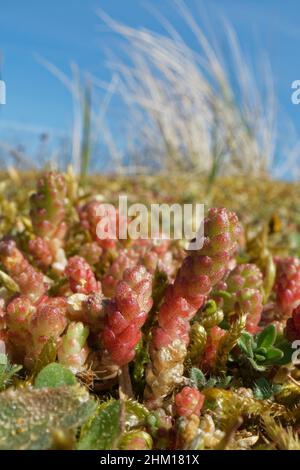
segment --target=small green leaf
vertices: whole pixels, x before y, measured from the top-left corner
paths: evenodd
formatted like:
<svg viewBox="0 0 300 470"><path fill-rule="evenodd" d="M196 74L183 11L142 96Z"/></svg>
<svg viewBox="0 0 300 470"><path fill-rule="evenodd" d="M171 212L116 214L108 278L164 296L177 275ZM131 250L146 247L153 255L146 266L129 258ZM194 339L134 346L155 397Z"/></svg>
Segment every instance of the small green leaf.
<svg viewBox="0 0 300 470"><path fill-rule="evenodd" d="M255 362L256 361L251 358L248 358L248 360L254 369L260 372L262 372L266 370L266 367L264 365L260 365Z"/></svg>
<svg viewBox="0 0 300 470"><path fill-rule="evenodd" d="M117 448L117 442L120 435L120 401L111 401L100 405L97 412L93 418L82 428L81 433L77 447L78 450L112 450Z"/></svg>
<svg viewBox="0 0 300 470"><path fill-rule="evenodd" d="M262 347L267 349L273 345L276 339L276 334L277 336L275 325L271 324L265 328L257 337L257 346L258 348Z"/></svg>
<svg viewBox="0 0 300 470"><path fill-rule="evenodd" d="M13 293L18 292L20 292L20 290L18 285L9 275L4 272L0 270L0 285L2 285L9 291Z"/></svg>
<svg viewBox="0 0 300 470"><path fill-rule="evenodd" d="M31 376L31 380L34 380L41 370L47 366L47 365L55 362L57 354L56 350L56 346L55 342L53 338L50 338L44 345L40 354L38 358L35 362L33 370Z"/></svg>
<svg viewBox="0 0 300 470"><path fill-rule="evenodd" d="M264 362L266 359L266 357L262 355L258 354L255 354L255 360L259 362Z"/></svg>
<svg viewBox="0 0 300 470"><path fill-rule="evenodd" d="M252 335L245 331L244 331L239 338L237 343L240 348L248 357L253 358L253 354L254 342Z"/></svg>
<svg viewBox="0 0 300 470"><path fill-rule="evenodd" d="M269 363L269 361L274 361L282 359L284 354L280 349L275 348L271 347L273 348L269 348L267 352L266 359Z"/></svg>
<svg viewBox="0 0 300 470"><path fill-rule="evenodd" d="M91 399L87 390L78 384L71 387L52 388L34 389L30 388L8 389L0 394L0 450L39 450L51 448L52 442L52 432L57 429L64 430L76 430L80 426L94 413L96 405L95 401Z"/></svg>
<svg viewBox="0 0 300 470"><path fill-rule="evenodd" d="M255 357L257 354L265 357L266 357L267 353L267 349L263 347L260 347L256 349L255 352Z"/></svg>
<svg viewBox="0 0 300 470"><path fill-rule="evenodd" d="M283 354L282 358L277 360L273 362L278 365L284 365L290 363L292 359L292 357L294 350L292 347L291 343L284 337L282 336L278 336L275 345L276 348L281 350Z"/></svg>
<svg viewBox="0 0 300 470"><path fill-rule="evenodd" d="M126 414L126 423L128 423L131 427L134 426L139 426L143 424L149 414L149 410L142 404L137 401L133 400L129 399L131 400L126 400L125 404Z"/></svg>
<svg viewBox="0 0 300 470"><path fill-rule="evenodd" d="M193 367L190 371L190 380L192 381L193 385L197 387L198 389L202 389L206 384L206 379L203 373L200 369Z"/></svg>
<svg viewBox="0 0 300 470"><path fill-rule="evenodd" d="M76 379L73 373L69 369L62 365L57 363L50 363L40 371L35 380L34 385L35 388L54 387L60 387L66 385L76 385Z"/></svg>

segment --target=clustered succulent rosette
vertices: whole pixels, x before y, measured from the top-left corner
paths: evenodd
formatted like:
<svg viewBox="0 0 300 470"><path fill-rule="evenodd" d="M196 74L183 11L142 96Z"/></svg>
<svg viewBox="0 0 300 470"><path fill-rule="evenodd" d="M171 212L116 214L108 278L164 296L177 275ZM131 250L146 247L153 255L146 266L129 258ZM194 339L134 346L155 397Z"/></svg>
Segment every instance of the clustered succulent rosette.
<svg viewBox="0 0 300 470"><path fill-rule="evenodd" d="M97 292L101 292L101 283L97 280L93 271L90 266L85 259L79 256L74 256L69 259L66 267L65 272L69 280L70 285L70 289L75 293L87 294L91 294Z"/></svg>
<svg viewBox="0 0 300 470"><path fill-rule="evenodd" d="M199 431L200 420L199 416L205 400L205 396L195 388L185 386L175 397L176 414L180 417L177 423L178 431L178 439L180 441L180 447L185 447L195 440Z"/></svg>
<svg viewBox="0 0 300 470"><path fill-rule="evenodd" d="M78 448L107 448L107 435L95 438L95 429L107 428L111 434L111 446L122 450L141 449L239 449L269 446L300 448L296 432L300 425L299 405L299 366L291 362L293 351L292 342L300 339L300 260L296 257L273 257L277 272L273 288L265 282L267 274L259 269L247 249L247 243L239 243L243 230L236 214L224 208L211 208L203 223L204 245L196 250L183 250L182 244L161 238L153 240L120 240L109 233L105 239L98 237L99 224L114 225L113 216L105 210L105 196L92 195L82 187L70 197L70 176L49 171L39 178L36 191L28 199L27 213L22 214L25 224L20 224L0 240L0 407L2 391L9 387L16 393L38 393L35 388L44 386L49 394L53 393L53 376L47 378L47 367L58 380L57 393L64 393L64 385L86 387L88 396L98 396L97 409L83 425L80 433L73 432L70 446ZM67 433L55 438L54 449L66 440ZM0 449L2 440L1 429L7 429L0 415ZM117 212L117 231L124 221ZM55 429L46 436L61 434ZM287 422L291 428L287 431L284 427Z"/></svg>
<svg viewBox="0 0 300 470"><path fill-rule="evenodd" d="M34 300L36 300L43 295L46 290L44 275L33 267L17 247L14 240L4 240L0 242L0 260L6 271L18 285L20 292Z"/></svg>
<svg viewBox="0 0 300 470"><path fill-rule="evenodd" d="M163 234L160 234L160 236L154 239L144 239L138 240L132 244L128 252L130 258L137 261L145 266L148 271L152 274L158 269L165 272L168 276L172 276L174 270L173 255L170 249L171 240L165 238Z"/></svg>
<svg viewBox="0 0 300 470"><path fill-rule="evenodd" d="M66 186L65 179L63 175L54 172L50 172L41 177L38 181L37 186L37 190L30 198L31 209L30 214L35 233L38 236L51 239L56 238L60 238L64 235L66 227L64 220L65 216L65 208Z"/></svg>
<svg viewBox="0 0 300 470"><path fill-rule="evenodd" d="M253 264L242 264L239 265L231 271L225 281L216 286L216 297L218 297L218 290L220 295L224 294L221 299L222 308L225 315L235 314L236 311L244 312L247 314L246 329L250 332L255 334L258 330L258 326L261 320L261 316L263 309L263 297L262 293L263 283L263 278L262 274L257 266Z"/></svg>
<svg viewBox="0 0 300 470"><path fill-rule="evenodd" d="M275 285L276 297L277 305L283 316L289 316L292 312L300 303L300 259L295 257L289 257L281 259L276 258L277 270L277 277Z"/></svg>
<svg viewBox="0 0 300 470"><path fill-rule="evenodd" d="M87 338L89 334L89 329L83 323L79 322L71 322L68 327L66 332L63 336L60 343L58 350L58 359L60 363L68 367L75 373L79 372L83 367L85 363L89 353L89 349L86 343Z"/></svg>
<svg viewBox="0 0 300 470"><path fill-rule="evenodd" d="M134 261L130 258L125 250L121 250L116 258L112 263L108 270L102 279L102 286L104 295L108 297L114 297L116 287L119 281L122 279L124 271L128 268L134 266Z"/></svg>
<svg viewBox="0 0 300 470"><path fill-rule="evenodd" d="M201 359L200 363L201 367L204 371L213 369L215 365L218 350L220 343L222 339L227 332L215 324L213 327L209 329L208 335L204 350Z"/></svg>
<svg viewBox="0 0 300 470"><path fill-rule="evenodd" d="M15 298L9 302L6 311L7 333L7 346L15 360L22 361L30 370L47 342L51 337L58 345L59 340L67 325L66 314L66 299L57 297L55 298L50 298L45 295L40 298L37 302L32 302L29 297L21 296Z"/></svg>
<svg viewBox="0 0 300 470"><path fill-rule="evenodd" d="M117 236L119 232L119 216L116 209L117 220L114 219L114 213L106 206L99 200L91 200L79 208L79 216L83 227L90 233L92 240L104 249L113 249L117 244ZM99 238L97 231L100 223L103 223L103 236Z"/></svg>
<svg viewBox="0 0 300 470"><path fill-rule="evenodd" d="M150 240L142 239L133 242L128 249L120 248L116 257L101 280L104 295L107 297L114 297L116 286L121 279L125 270L136 265L143 265L152 276L157 270L166 273L170 278L172 275L174 270L172 253L168 251L170 244L170 240L159 239L155 240Z"/></svg>
<svg viewBox="0 0 300 470"><path fill-rule="evenodd" d="M108 304L107 309L104 328L101 336L105 350L106 360L110 361L114 364L121 366L128 364L134 358L135 352L135 348L141 338L141 328L145 322L149 311L152 305L152 278L143 266L138 266L124 271L123 278L117 285L115 296Z"/></svg>
<svg viewBox="0 0 300 470"><path fill-rule="evenodd" d="M37 191L31 195L30 200L31 209L30 214L33 230L35 236L29 242L29 250L31 254L35 259L40 268L45 269L52 265L59 271L63 271L66 262L63 247L67 226L65 219L66 213L66 195L67 191L66 182L64 176L55 172L49 172L44 175L38 180L37 187Z"/></svg>

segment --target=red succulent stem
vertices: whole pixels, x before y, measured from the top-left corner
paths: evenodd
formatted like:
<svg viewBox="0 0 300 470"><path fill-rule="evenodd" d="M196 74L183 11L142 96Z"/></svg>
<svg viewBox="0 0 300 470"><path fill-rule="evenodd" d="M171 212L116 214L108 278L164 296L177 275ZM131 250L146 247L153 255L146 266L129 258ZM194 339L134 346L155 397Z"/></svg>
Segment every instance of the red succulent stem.
<svg viewBox="0 0 300 470"><path fill-rule="evenodd" d="M214 285L220 281L226 272L229 263L237 247L237 240L240 233L240 226L236 215L224 209L211 209L204 223L204 243L201 249L190 253L184 260L178 272L174 282L167 290L164 301L158 313L158 326L153 328L150 349L151 362L148 367L146 375L147 385L145 392L146 398L151 401L160 401L165 396L170 393L176 384L181 382L183 373L183 364L189 339L190 321L206 300Z"/></svg>
<svg viewBox="0 0 300 470"><path fill-rule="evenodd" d="M143 266L138 266L124 271L123 279L117 284L115 297L108 303L104 329L101 335L102 341L109 361L121 367L127 364L134 358L135 352L135 347L141 339L141 329L152 306L152 300L151 296L152 290L152 277Z"/></svg>

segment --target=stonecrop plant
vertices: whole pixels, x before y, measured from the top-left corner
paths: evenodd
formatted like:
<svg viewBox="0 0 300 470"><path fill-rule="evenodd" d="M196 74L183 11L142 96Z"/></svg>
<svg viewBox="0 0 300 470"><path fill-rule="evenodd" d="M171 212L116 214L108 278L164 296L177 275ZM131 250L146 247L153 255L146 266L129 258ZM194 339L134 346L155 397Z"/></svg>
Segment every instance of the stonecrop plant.
<svg viewBox="0 0 300 470"><path fill-rule="evenodd" d="M158 312L158 326L154 326L150 346L150 356L151 360L146 372L147 383L146 398L151 401L160 401L171 392L176 385L182 383L183 367L189 341L190 322L197 312L203 305L214 285L222 279L226 272L228 264L236 249L236 243L239 233L239 225L236 215L223 209L211 209L207 218L204 223L204 246L198 251L193 252L185 258L176 276L174 283L169 286L166 292L164 300Z"/></svg>
<svg viewBox="0 0 300 470"><path fill-rule="evenodd" d="M50 171L39 176L35 193L30 190L15 212L19 214L15 224L2 224L6 229L0 237L0 449L118 449L122 450L179 449L195 450L210 449L300 449L299 437L300 413L300 374L297 345L300 340L300 261L295 249L281 253L278 247L272 245L274 228L270 223L263 228L264 238L251 239L236 213L223 207L210 207L203 222L204 241L201 248L189 251L183 240L119 239L115 237L100 239L97 234L98 223L105 223L101 204L116 202L116 187L104 186L100 197L93 184L79 184L74 176ZM145 189L147 197L157 200L157 190L150 190L148 182ZM117 225L123 225L124 219L118 214ZM143 188L134 187L136 197Z"/></svg>

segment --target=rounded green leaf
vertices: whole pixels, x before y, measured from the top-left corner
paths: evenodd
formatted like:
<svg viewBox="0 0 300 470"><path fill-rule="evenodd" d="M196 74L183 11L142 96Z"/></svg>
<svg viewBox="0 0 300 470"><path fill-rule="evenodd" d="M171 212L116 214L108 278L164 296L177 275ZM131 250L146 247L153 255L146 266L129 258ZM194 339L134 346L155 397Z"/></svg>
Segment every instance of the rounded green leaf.
<svg viewBox="0 0 300 470"><path fill-rule="evenodd" d="M192 382L198 389L202 389L206 384L206 379L203 373L200 369L193 367L190 372L190 378Z"/></svg>
<svg viewBox="0 0 300 470"><path fill-rule="evenodd" d="M283 358L284 354L280 349L274 348L270 348L267 353L266 359L269 361L274 361L279 360Z"/></svg>
<svg viewBox="0 0 300 470"><path fill-rule="evenodd" d="M57 363L50 363L40 371L35 380L34 385L35 388L52 387L59 387L67 385L76 385L76 379L73 373L69 369L62 365Z"/></svg>
<svg viewBox="0 0 300 470"><path fill-rule="evenodd" d="M53 442L53 431L57 429L76 432L77 428L82 425L95 413L96 401L90 398L88 391L83 387L77 385L57 388L52 388L33 389L29 387L13 389L12 387L0 394L0 450L35 450L50 449Z"/></svg>
<svg viewBox="0 0 300 470"><path fill-rule="evenodd" d="M258 335L257 340L257 346L258 348L263 347L267 349L273 345L276 339L276 334L277 336L275 325L271 324L268 326Z"/></svg>
<svg viewBox="0 0 300 470"><path fill-rule="evenodd" d="M104 404L101 404L97 412L91 420L83 426L77 447L78 450L112 450L117 448L117 442L120 436L120 401L111 401Z"/></svg>
<svg viewBox="0 0 300 470"><path fill-rule="evenodd" d="M255 356L260 355L266 357L268 349L267 351L267 349L263 347L260 347L256 349L255 352Z"/></svg>
<svg viewBox="0 0 300 470"><path fill-rule="evenodd" d="M265 365L261 365L256 362L256 361L251 358L248 358L248 360L254 369L255 370L260 371L258 372L262 372L266 370L266 366Z"/></svg>

